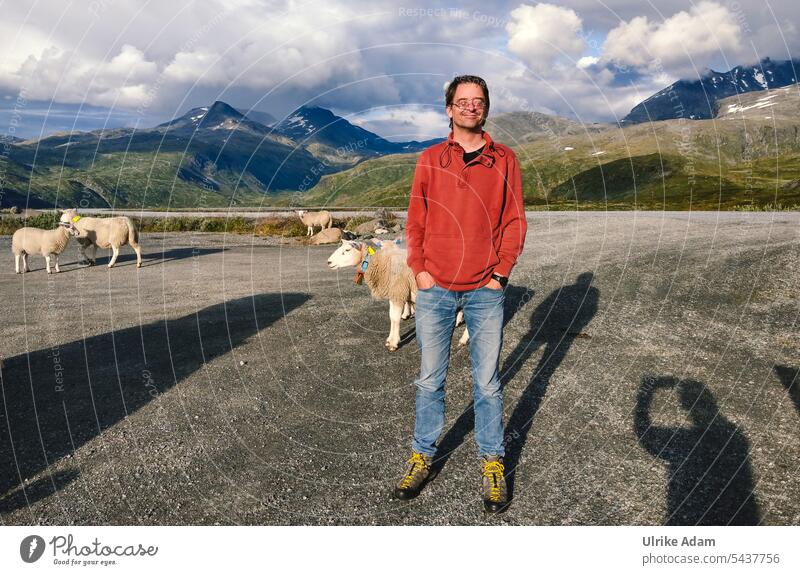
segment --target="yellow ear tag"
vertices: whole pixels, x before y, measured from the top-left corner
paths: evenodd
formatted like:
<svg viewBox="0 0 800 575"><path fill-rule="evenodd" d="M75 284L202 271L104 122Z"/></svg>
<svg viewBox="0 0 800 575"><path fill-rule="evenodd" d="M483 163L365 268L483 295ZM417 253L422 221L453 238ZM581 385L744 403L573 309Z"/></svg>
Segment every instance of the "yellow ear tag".
<svg viewBox="0 0 800 575"><path fill-rule="evenodd" d="M376 251L372 246L368 246L368 253L369 255L373 255L377 252Z"/></svg>
<svg viewBox="0 0 800 575"><path fill-rule="evenodd" d="M82 217L77 215L73 217L72 220L73 223L77 223L81 218Z"/></svg>

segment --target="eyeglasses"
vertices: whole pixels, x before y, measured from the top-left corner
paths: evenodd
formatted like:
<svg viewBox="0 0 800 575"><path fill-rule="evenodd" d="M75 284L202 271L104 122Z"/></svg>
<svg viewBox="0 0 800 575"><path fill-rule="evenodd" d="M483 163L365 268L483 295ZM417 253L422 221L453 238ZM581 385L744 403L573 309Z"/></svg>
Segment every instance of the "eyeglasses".
<svg viewBox="0 0 800 575"><path fill-rule="evenodd" d="M452 105L456 106L460 110L464 110L472 107L478 110L482 110L485 108L486 104L485 100L481 98L473 98L472 100L462 99L455 101Z"/></svg>

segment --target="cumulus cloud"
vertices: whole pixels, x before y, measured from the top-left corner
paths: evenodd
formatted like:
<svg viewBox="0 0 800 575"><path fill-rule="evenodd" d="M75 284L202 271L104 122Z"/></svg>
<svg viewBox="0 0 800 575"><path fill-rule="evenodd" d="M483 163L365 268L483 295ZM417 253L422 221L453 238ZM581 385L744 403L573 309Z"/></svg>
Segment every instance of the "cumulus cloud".
<svg viewBox="0 0 800 575"><path fill-rule="evenodd" d="M523 100L529 109L592 120L611 120L626 113L633 105L682 76L695 77L694 63L699 69L716 64L717 70L765 57L792 57L800 47L796 0L770 0L770 11L757 2L702 1L694 5L691 0L567 0L538 4L533 0L501 0L490 5L483 0L458 0L456 8L436 8L424 0L406 0L401 7L369 0L213 0L152 3L142 0L64 4L61 0L38 0L32 7L22 2L6 3L0 28L0 92L13 95L24 85L28 98L126 108L128 112L146 109L145 126L221 98L238 107L254 106L281 118L303 103L320 105L353 117L387 135L411 133L424 137L447 127L441 116L444 86L454 75L469 73L485 77L492 91L492 114L519 109Z"/></svg>
<svg viewBox="0 0 800 575"><path fill-rule="evenodd" d="M736 15L727 7L712 1L703 1L686 11L681 11L660 22L651 21L644 15L623 22L609 31L602 48L603 59L619 66L626 66L651 71L661 70L680 77L694 76L705 67L707 60L721 57L732 62L732 67L742 55L742 30Z"/></svg>
<svg viewBox="0 0 800 575"><path fill-rule="evenodd" d="M508 34L508 49L522 59L531 69L541 72L547 71L555 63L564 58L574 58L580 55L585 48L585 41L582 35L582 20L573 10L546 3L541 3L534 6L522 4L510 12L511 20L506 27Z"/></svg>
<svg viewBox="0 0 800 575"><path fill-rule="evenodd" d="M27 99L50 100L64 102L84 102L108 106L116 105L133 107L139 105L157 74L157 65L147 59L143 53L134 46L125 45L111 60L97 62L82 58L74 51L65 51L53 46L43 50L39 56L30 55L11 76L19 88L24 89Z"/></svg>

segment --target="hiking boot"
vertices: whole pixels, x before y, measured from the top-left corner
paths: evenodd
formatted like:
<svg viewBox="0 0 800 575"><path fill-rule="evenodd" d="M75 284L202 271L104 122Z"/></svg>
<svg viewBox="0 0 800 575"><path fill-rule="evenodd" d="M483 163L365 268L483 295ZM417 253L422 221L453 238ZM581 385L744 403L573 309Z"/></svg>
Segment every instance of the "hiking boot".
<svg viewBox="0 0 800 575"><path fill-rule="evenodd" d="M502 457L496 456L484 456L483 460L482 475L482 488L484 508L487 513L498 513L504 511L508 504L508 495L506 482L504 474L504 466Z"/></svg>
<svg viewBox="0 0 800 575"><path fill-rule="evenodd" d="M406 500L411 499L417 496L426 482L431 476L432 457L415 452L413 452L411 457L407 462L408 468L404 476L396 486L394 490L394 496L399 499Z"/></svg>

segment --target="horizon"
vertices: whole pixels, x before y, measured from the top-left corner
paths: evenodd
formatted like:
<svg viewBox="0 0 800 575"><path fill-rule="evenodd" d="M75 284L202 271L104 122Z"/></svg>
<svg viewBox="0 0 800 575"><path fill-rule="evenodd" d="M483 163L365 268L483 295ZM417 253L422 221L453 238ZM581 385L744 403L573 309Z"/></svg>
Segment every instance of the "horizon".
<svg viewBox="0 0 800 575"><path fill-rule="evenodd" d="M245 108L220 99L201 106L193 106L169 118L153 118L154 124L141 125L141 118L123 123L118 123L114 120L122 121L129 116L123 111L117 111L84 104L74 105L77 109L71 114L57 108L55 113L48 113L53 106L53 102L41 102L49 108L42 122L42 128L28 132L24 128L24 122L19 123L23 130L17 130L16 136L23 140L35 140L60 135L86 133L107 129L151 129L188 115L192 110L207 109L218 103L228 106L246 117L251 112L262 113L274 116L270 110ZM251 118L247 118L271 128L295 114L302 109L320 109L325 110L350 123L368 130L374 134L391 142L396 143L411 141L420 138L387 137L364 126L365 122L357 117L347 118L336 113L336 111L316 104L304 104L290 111L285 117L277 118L275 122L267 124ZM3 108L0 101L0 124L5 116L12 116L15 112L19 115L43 116L37 108L30 109L29 105L37 103L25 101L25 109ZM698 79L704 79L714 74L726 75L736 68L748 69L768 61L776 62L774 59L767 57L754 64L738 64L729 70L723 72L707 68ZM48 120L63 118L74 123L72 128L57 128L43 132ZM446 125L448 120L442 103L439 115L445 127L443 133L420 139L429 140L447 136L450 130ZM83 113L85 123L102 122L102 126L79 129L74 127ZM513 109L490 114L489 120L505 114L531 112L537 112L536 110ZM622 119L613 121L587 121L582 123L617 125ZM664 86L658 91L643 98L637 105L647 101L670 86ZM576 121L576 119L554 113L538 112L550 116ZM778 61L783 64L797 59ZM694 81L690 79L680 79L675 82L686 81ZM361 111L368 114L371 110Z"/></svg>

